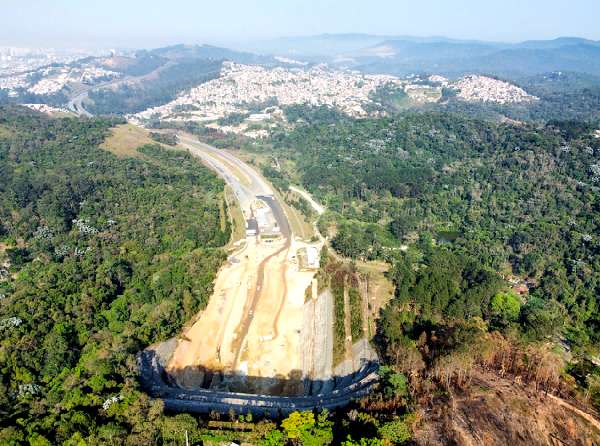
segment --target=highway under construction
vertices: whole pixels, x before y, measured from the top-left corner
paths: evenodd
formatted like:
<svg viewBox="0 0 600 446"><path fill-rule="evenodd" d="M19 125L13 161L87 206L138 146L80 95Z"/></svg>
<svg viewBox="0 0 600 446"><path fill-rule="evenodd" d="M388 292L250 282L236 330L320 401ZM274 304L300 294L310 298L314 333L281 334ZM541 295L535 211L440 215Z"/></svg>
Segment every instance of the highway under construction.
<svg viewBox="0 0 600 446"><path fill-rule="evenodd" d="M376 379L376 362L369 349L360 349L352 364L344 370L343 376L335 376L333 360L333 298L327 289L319 291L316 276L319 266L318 258L324 241L306 241L294 236L283 206L271 185L250 166L228 152L205 145L189 135L179 134L179 143L218 173L234 191L246 221L245 238L238 241L217 276L209 304L186 327L180 336L165 343L147 348L138 358L143 383L152 395L162 398L170 409L202 412L234 409L240 411L265 412L269 414L316 407L338 407L367 392Z"/></svg>

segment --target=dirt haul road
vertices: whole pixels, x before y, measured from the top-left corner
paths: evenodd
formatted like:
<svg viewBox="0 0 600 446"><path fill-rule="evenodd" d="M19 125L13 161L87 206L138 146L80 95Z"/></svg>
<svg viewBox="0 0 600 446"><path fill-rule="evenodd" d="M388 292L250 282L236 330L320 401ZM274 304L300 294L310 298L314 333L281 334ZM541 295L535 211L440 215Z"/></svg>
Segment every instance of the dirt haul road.
<svg viewBox="0 0 600 446"><path fill-rule="evenodd" d="M221 175L232 188L247 219L261 215L278 236L247 236L220 271L215 282L213 294L206 309L199 314L196 321L181 336L166 371L179 386L190 389L203 387L280 395L298 395L303 393L302 378L309 376L302 353L306 350L306 344L314 341L312 333L303 333L304 322L305 292L311 285L316 271L301 271L298 266L297 250L308 245L294 239L286 216L281 206L275 199L270 185L249 166L230 154L200 143L191 137L179 134L179 142Z"/></svg>

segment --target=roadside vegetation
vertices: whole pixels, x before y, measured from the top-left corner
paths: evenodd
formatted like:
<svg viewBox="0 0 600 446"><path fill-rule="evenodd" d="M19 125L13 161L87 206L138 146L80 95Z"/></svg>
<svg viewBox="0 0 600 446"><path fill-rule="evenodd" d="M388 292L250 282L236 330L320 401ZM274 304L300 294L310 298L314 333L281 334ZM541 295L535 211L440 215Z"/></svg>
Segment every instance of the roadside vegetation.
<svg viewBox="0 0 600 446"><path fill-rule="evenodd" d="M427 114L322 123L318 121L282 132L259 145L244 146L261 153L260 160L278 159L263 164L263 173L286 192L290 178L312 194L329 209L319 220L319 227L337 253L325 254L320 274L335 295L335 345L337 359L344 358L346 337L363 337L360 285L365 278L365 261L390 266L386 278L395 284L394 295L379 315L373 340L382 360L379 387L369 396L335 412L294 413L273 421L237 413L198 415L165 413L160 400L150 400L139 387L135 354L146 346L173 336L207 301L236 217L226 219L224 183L185 152L166 149L150 139L135 147L106 149L113 128L123 121L111 119L52 119L20 108L2 107L0 115L0 291L0 444L77 445L184 444L186 432L192 444L215 444L232 441L263 445L324 445L457 444L492 433L498 444L510 443L513 433L535 442L550 430L558 440L577 444L600 435L575 409L593 415L600 406L600 371L594 364L598 352L599 238L598 194L600 141L590 136L598 123L552 122L544 126L495 124L454 115ZM309 217L305 203L290 193L290 206ZM344 309L344 287L350 304Z"/></svg>
<svg viewBox="0 0 600 446"><path fill-rule="evenodd" d="M293 160L296 173L278 172L282 177L299 176L303 186L327 206L328 212L320 219L320 229L331 238L333 247L342 255L359 260L383 259L404 271L398 275L398 301L419 309L418 314L428 320L483 318L491 324L490 302L495 293L513 286L520 289L521 310L515 322L528 337L564 336L569 347L579 353L593 349L597 342L596 315L588 310L598 305L594 289L600 273L594 266L597 262L597 208L600 140L591 135L595 125L553 121L541 129L530 126L499 125L448 115L428 114L384 119L356 121L350 124L301 126L292 132L276 135L269 150ZM536 322L537 332L532 332L527 321L546 311L556 318L546 329ZM414 288L400 294L406 281L414 281Z"/></svg>
<svg viewBox="0 0 600 446"><path fill-rule="evenodd" d="M592 135L599 122L550 121L542 126L529 124L498 124L451 114L431 113L298 126L292 131L282 131L254 150L284 161L276 172L273 165L263 171L274 178L295 178L329 209L319 220L319 230L331 238L331 246L340 254L357 261L384 260L392 266L388 276L396 285L395 297L380 313L375 342L385 363L405 377L417 407L426 407L433 402L450 405L455 391L468 392L475 379L491 380L489 373L512 378L545 392L553 393L592 413L598 402L596 380L600 378L600 368L593 365L599 352L598 308L598 222L600 140Z"/></svg>
<svg viewBox="0 0 600 446"><path fill-rule="evenodd" d="M229 239L229 227L222 228L220 218L223 183L186 152L168 151L152 144L139 149L148 161L129 157L120 159L99 147L116 121L108 120L51 119L22 109L1 108L0 125L12 131L0 137L0 236L2 241L0 291L0 444L110 444L113 438L128 438L136 444L153 444L163 426L171 422L161 414L160 405L144 395L137 384L135 354L150 344L172 337L208 301L216 271L225 257L221 248Z"/></svg>
<svg viewBox="0 0 600 446"><path fill-rule="evenodd" d="M156 142L170 146L176 146L178 143L178 139L176 135L175 134L167 133L150 132L150 137Z"/></svg>

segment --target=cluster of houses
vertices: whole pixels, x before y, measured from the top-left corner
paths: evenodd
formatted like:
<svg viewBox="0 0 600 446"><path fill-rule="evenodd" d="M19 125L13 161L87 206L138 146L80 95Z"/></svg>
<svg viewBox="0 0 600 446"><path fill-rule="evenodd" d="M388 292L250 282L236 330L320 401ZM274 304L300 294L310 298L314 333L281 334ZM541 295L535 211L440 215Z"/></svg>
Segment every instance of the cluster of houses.
<svg viewBox="0 0 600 446"><path fill-rule="evenodd" d="M168 104L151 108L134 116L140 120L159 118L163 120L187 120L203 122L214 121L235 113L249 113L253 105L273 103L281 106L303 104L317 106L324 105L333 107L351 116L365 116L369 114L367 104L373 103L371 95L377 88L389 83L404 84L398 78L387 75L366 75L354 71L332 70L321 64L310 69L300 68L267 68L256 65L247 65L225 62L220 77L191 89Z"/></svg>
<svg viewBox="0 0 600 446"><path fill-rule="evenodd" d="M501 104L531 102L537 100L538 98L529 94L521 88L507 82L485 76L477 75L470 75L462 78L455 82L450 84L450 87L457 90L457 97L466 101L479 102L489 102Z"/></svg>
<svg viewBox="0 0 600 446"><path fill-rule="evenodd" d="M93 54L89 52L79 51L58 51L50 49L39 49L0 47L0 89L7 90L9 96L15 97L19 95L19 90L25 90L32 94L45 95L56 93L69 84L78 83L89 85L95 83L99 80L111 79L121 75L89 63L75 62L82 58Z"/></svg>

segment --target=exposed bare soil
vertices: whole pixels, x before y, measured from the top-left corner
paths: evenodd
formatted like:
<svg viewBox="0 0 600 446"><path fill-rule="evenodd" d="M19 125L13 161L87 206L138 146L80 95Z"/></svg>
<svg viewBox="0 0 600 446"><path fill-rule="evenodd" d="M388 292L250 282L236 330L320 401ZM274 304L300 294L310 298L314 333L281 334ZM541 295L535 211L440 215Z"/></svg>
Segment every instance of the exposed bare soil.
<svg viewBox="0 0 600 446"><path fill-rule="evenodd" d="M417 443L423 445L529 445L600 445L600 426L597 419L590 413L584 412L570 403L559 398L541 393L530 387L515 383L510 379L499 377L492 372L477 371L469 389L465 392L454 394L450 398L440 397L433 400L429 407L424 408L422 421L416 431Z"/></svg>
<svg viewBox="0 0 600 446"><path fill-rule="evenodd" d="M245 245L219 273L209 305L199 316L196 322L181 336L167 370L181 386L190 388L206 386L207 374L220 373L229 376L250 377L266 387L257 389L246 389L261 392L283 394L302 394L303 388L299 384L303 371L302 344L312 339L302 339L305 291L313 279L314 272L299 271L292 258L297 250L297 245L286 246L282 240L269 242L248 238ZM240 382L229 382L229 388L239 388ZM290 381L289 388L281 388L281 381ZM279 382L256 378L282 378Z"/></svg>

